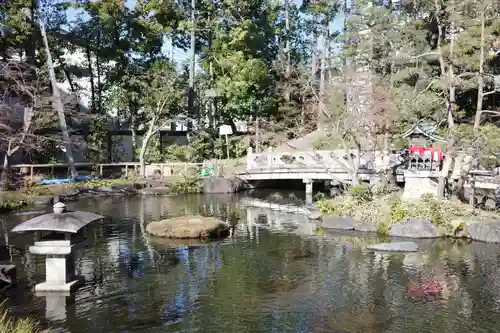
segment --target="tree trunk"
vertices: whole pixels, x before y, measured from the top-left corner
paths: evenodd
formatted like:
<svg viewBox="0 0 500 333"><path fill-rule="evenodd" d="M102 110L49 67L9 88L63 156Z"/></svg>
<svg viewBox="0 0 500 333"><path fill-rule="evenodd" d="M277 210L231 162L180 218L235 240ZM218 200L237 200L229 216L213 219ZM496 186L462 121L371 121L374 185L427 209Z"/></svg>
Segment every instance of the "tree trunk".
<svg viewBox="0 0 500 333"><path fill-rule="evenodd" d="M10 151L6 151L5 154L4 159L2 172L0 182L0 188L2 191L6 191L9 189L10 181L11 170L10 167L10 159L9 155Z"/></svg>
<svg viewBox="0 0 500 333"><path fill-rule="evenodd" d="M291 52L290 35L289 12L288 4L287 0L283 0L283 4L285 13L285 36L286 44L285 42L286 62L286 71L285 69L286 86L285 99L288 104L291 98L290 87L291 65Z"/></svg>
<svg viewBox="0 0 500 333"><path fill-rule="evenodd" d="M395 184L396 183L396 179L395 168L391 168L390 165L390 161L389 142L390 136L388 131L386 130L384 134L384 148L383 155L382 159L383 159L384 181L384 186L391 184Z"/></svg>
<svg viewBox="0 0 500 333"><path fill-rule="evenodd" d="M456 139L453 137L451 137L448 142L446 159L445 159L442 170L440 172L438 180L437 197L439 199L443 199L445 194L446 185L449 174L452 167L455 153L455 147L454 149Z"/></svg>
<svg viewBox="0 0 500 333"><path fill-rule="evenodd" d="M153 118L150 122L150 124L147 132L142 141L142 143L139 155L140 171L140 173L141 177L145 177L145 168L146 166L145 155L148 144L151 138L154 133L154 128L156 120L156 118Z"/></svg>
<svg viewBox="0 0 500 333"><path fill-rule="evenodd" d="M323 28L323 32L321 35L322 46L321 49L320 76L319 93L320 98L318 110L317 127L318 131L324 129L326 125L325 122L325 117L324 113L325 109L324 103L325 103L326 78L326 76L327 47L328 25L328 20L326 17L324 20L325 25Z"/></svg>
<svg viewBox="0 0 500 333"><path fill-rule="evenodd" d="M316 82L317 66L317 48L318 38L317 33L315 30L312 35L312 40L311 45L312 43L311 49L312 47L311 64L311 74L314 83Z"/></svg>
<svg viewBox="0 0 500 333"><path fill-rule="evenodd" d="M47 63L50 76L53 93L55 107L58 113L59 121L66 150L66 154L70 171L71 173L71 177L74 181L77 175L72 152L72 148L71 139L68 130L65 117L64 108L57 83L53 64L50 50L44 24L42 19L41 12L39 12L39 21L40 29L42 37L46 51L47 57Z"/></svg>
<svg viewBox="0 0 500 333"><path fill-rule="evenodd" d="M140 171L140 175L141 177L145 177L145 171L146 173L145 166L146 168L145 160L146 144L145 146L146 138L148 137L145 137L142 145L141 148L139 155Z"/></svg>
<svg viewBox="0 0 500 333"><path fill-rule="evenodd" d="M132 128L131 131L131 135L132 147L133 153L132 160L135 161L136 159L137 141L137 132L135 128Z"/></svg>
<svg viewBox="0 0 500 333"><path fill-rule="evenodd" d="M91 90L91 99L92 111L90 112L94 113L97 111L96 92L94 78L91 53L90 46L90 42L91 41L87 40L86 47L86 55L88 63L88 68L90 77L89 78Z"/></svg>
<svg viewBox="0 0 500 333"><path fill-rule="evenodd" d="M102 90L101 73L102 75L100 60L99 54L101 50L100 51L101 41L101 31L99 27L97 35L97 45L96 58L97 90L97 107L99 111L99 113L103 113L102 106Z"/></svg>
<svg viewBox="0 0 500 333"><path fill-rule="evenodd" d="M131 118L130 121L131 134L132 148L132 161L136 161L137 147L137 118L136 120L137 109L135 108L130 108L130 105L129 107L132 112Z"/></svg>
<svg viewBox="0 0 500 333"><path fill-rule="evenodd" d="M355 161L353 161L353 168L352 181L352 185L355 186L360 185L359 178L359 171L361 156L361 147L359 143L356 143L355 157Z"/></svg>
<svg viewBox="0 0 500 333"><path fill-rule="evenodd" d="M453 114L453 110L456 102L453 63L454 52L455 26L454 22L451 22L451 38L449 52L450 63L447 72L441 44L444 37L444 28L441 16L442 8L439 0L434 0L435 10L435 17L437 22L438 34L437 48L438 52L441 73L441 77L446 78L447 88L448 88L446 101L447 113L447 119L449 132L449 136L446 152L446 159L438 178L438 184L437 195L438 199L444 198L446 184L450 169L452 167L455 149L454 150L455 140L453 130L455 126Z"/></svg>
<svg viewBox="0 0 500 333"><path fill-rule="evenodd" d="M440 65L441 77L446 79L448 89L447 94L447 98L445 99L447 111L447 117L449 129L454 128L453 109L453 104L455 101L454 76L453 65L451 62L449 65L448 71L446 71L446 63L444 59L443 51L441 45L442 41L444 37L444 30L443 23L441 19L441 6L439 0L435 0L435 17L437 22L438 34L437 48L439 60ZM450 44L450 51L449 58L453 60L454 36L452 36ZM454 26L452 22L452 30ZM451 33L454 33L453 29Z"/></svg>
<svg viewBox="0 0 500 333"><path fill-rule="evenodd" d="M481 121L481 115L483 107L484 91L484 60L485 54L484 56L485 33L485 9L483 8L481 15L481 23L480 56L479 65L478 88L478 94L477 99L476 112L474 122L474 131L477 131L480 125Z"/></svg>

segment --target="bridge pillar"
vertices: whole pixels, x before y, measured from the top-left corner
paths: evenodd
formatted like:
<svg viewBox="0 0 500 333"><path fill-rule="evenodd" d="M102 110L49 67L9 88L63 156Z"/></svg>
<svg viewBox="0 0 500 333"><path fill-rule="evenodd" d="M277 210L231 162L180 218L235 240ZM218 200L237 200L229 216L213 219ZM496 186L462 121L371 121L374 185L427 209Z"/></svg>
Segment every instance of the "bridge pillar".
<svg viewBox="0 0 500 333"><path fill-rule="evenodd" d="M252 153L253 155L252 147L248 147L247 150L246 163L247 161L247 169L248 171L249 169L250 171L253 159Z"/></svg>
<svg viewBox="0 0 500 333"><path fill-rule="evenodd" d="M313 180L309 179L303 179L303 182L306 186L306 204L312 204L313 200Z"/></svg>

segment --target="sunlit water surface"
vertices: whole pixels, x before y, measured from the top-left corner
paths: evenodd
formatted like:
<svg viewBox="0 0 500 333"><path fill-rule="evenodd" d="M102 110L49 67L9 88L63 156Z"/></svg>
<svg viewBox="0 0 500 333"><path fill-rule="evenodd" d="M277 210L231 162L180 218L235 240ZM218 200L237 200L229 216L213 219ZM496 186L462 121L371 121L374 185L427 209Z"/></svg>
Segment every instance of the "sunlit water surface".
<svg viewBox="0 0 500 333"><path fill-rule="evenodd" d="M35 295L32 288L44 278L44 258L28 254L27 247L33 243L33 237L16 235L6 232L29 215L4 217L2 221L3 243L8 243L10 251L2 251L2 263L12 262L18 266L19 287L0 293L16 316L35 316L45 326L63 332L207 332L305 332L377 332L433 333L456 332L500 332L500 246L459 241L428 241L422 243L423 251L417 254L376 254L365 250L364 245L378 240L354 235L317 234L314 226L301 211L278 212L265 207L253 208L247 206L252 200L222 196L180 196L176 197L99 199L70 204L70 208L96 212L111 217L110 221L92 226L86 231L87 243L75 249L76 269L87 281L74 295L61 301ZM234 238L202 245L192 244L185 246L147 237L144 230L148 222L165 217L199 213L218 216L235 224ZM445 287L438 297L411 296L408 291L409 282L423 283L437 280Z"/></svg>

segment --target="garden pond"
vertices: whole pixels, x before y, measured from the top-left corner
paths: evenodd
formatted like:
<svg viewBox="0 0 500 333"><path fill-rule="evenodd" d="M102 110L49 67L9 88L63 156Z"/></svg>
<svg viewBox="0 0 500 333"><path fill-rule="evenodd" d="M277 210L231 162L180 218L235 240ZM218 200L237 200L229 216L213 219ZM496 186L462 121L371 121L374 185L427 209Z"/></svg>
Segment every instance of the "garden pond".
<svg viewBox="0 0 500 333"><path fill-rule="evenodd" d="M325 232L308 219L299 199L283 213L262 205L265 200L258 201L260 207L252 207L253 199L248 196L224 196L193 195L185 196L110 198L89 199L67 204L68 208L94 212L110 217L108 221L90 226L85 232L86 242L75 249L75 270L85 278L85 284L59 305L44 296L34 295L34 285L44 280L44 257L30 255L26 249L33 243L33 236L13 234L9 232L18 222L34 217L27 214L1 216L0 262L17 264L19 286L0 292L0 298L16 317L32 316L56 332L88 333L185 332L221 333L226 332L252 333L265 332L393 333L500 332L500 245L452 240L423 241L421 252L410 254L376 253L366 250L365 245L381 240L360 235ZM233 237L200 245L195 242L175 242L147 237L145 227L150 221L187 214L215 215L235 225ZM431 295L413 294L410 286L438 282L442 287L439 293Z"/></svg>

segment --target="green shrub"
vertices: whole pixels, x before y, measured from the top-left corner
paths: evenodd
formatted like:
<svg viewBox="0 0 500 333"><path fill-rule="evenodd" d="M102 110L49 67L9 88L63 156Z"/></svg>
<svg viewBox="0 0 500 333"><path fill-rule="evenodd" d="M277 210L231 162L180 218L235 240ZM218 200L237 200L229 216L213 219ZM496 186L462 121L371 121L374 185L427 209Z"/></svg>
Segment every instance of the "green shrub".
<svg viewBox="0 0 500 333"><path fill-rule="evenodd" d="M76 183L79 187L90 189L103 188L110 188L114 186L121 185L128 183L130 183L129 181L122 179L95 179L97 180L93 180Z"/></svg>
<svg viewBox="0 0 500 333"><path fill-rule="evenodd" d="M31 318L22 318L24 319L13 320L8 311L9 310L4 310L3 313L0 313L0 332L5 333L36 333L40 332L39 325L37 321Z"/></svg>
<svg viewBox="0 0 500 333"><path fill-rule="evenodd" d="M7 211L13 210L19 208L28 204L32 202L31 201L28 196L22 193L18 192L7 192L2 194L0 197L0 210Z"/></svg>
<svg viewBox="0 0 500 333"><path fill-rule="evenodd" d="M315 228L314 232L318 234L325 234L325 230L321 227L319 226Z"/></svg>
<svg viewBox="0 0 500 333"><path fill-rule="evenodd" d="M382 236L387 236L389 233L390 226L387 223L383 222L379 222L377 226L377 232L376 230L377 235Z"/></svg>
<svg viewBox="0 0 500 333"><path fill-rule="evenodd" d="M358 202L361 203L371 201L373 200L373 194L370 187L369 187L362 185L359 185L350 187L346 195L350 196Z"/></svg>
<svg viewBox="0 0 500 333"><path fill-rule="evenodd" d="M389 204L390 212L390 223L407 220L409 219L409 216L407 204L398 198L396 199L390 200Z"/></svg>
<svg viewBox="0 0 500 333"><path fill-rule="evenodd" d="M473 217L477 219L492 218L487 212L475 211L470 210L466 205L459 202L444 200L439 201L433 195L424 195L419 200L409 201L401 199L401 195L397 193L378 197L373 195L371 200L367 200L368 196L356 189L356 192L350 192L346 195L329 200L321 200L317 203L321 213L325 215L348 216L358 220L376 224L380 229L380 233L384 234L394 222L416 219L423 219L428 220L437 226L448 226L452 220L458 217Z"/></svg>
<svg viewBox="0 0 500 333"><path fill-rule="evenodd" d="M184 175L179 179L174 181L170 186L170 191L175 194L202 193L202 187L201 180L199 176Z"/></svg>

